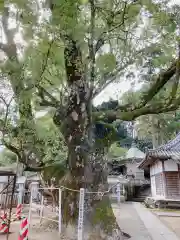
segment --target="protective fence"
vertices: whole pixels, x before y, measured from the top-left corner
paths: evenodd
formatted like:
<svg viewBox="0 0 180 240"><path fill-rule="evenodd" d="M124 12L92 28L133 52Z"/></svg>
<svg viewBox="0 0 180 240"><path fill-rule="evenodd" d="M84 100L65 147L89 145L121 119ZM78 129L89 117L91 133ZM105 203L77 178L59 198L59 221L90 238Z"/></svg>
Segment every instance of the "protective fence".
<svg viewBox="0 0 180 240"><path fill-rule="evenodd" d="M30 202L28 219L29 221L29 229L32 217L35 216L39 218L39 222L41 223L43 219L55 222L59 223L58 224L59 233L61 233L61 192L62 192L61 188L37 188L38 191L35 196L33 190L31 193ZM47 191L52 192L53 190L58 191L59 197L58 196L59 200L58 206L54 205L50 202L48 202L48 198L43 195L42 192ZM58 220L55 219L55 217L58 217Z"/></svg>
<svg viewBox="0 0 180 240"><path fill-rule="evenodd" d="M29 224L29 231L32 218L36 215L39 219L40 224L41 223L43 219L51 221L58 223L58 231L60 235L62 231L62 208L61 210L62 204L62 192L66 190L67 191L77 192L79 195L78 211L79 211L78 219L77 234L77 240L83 240L83 236L84 210L85 195L87 194L91 194L103 197L106 194L110 194L112 191L112 189L115 189L116 194L117 202L120 203L121 199L121 186L119 182L115 184L108 190L103 192L89 192L83 188L79 190L72 189L62 186L59 188L40 188L36 189L36 194L33 189L33 187L31 191L30 203L28 220ZM54 205L52 201L49 201L48 197L45 197L44 192L47 191L51 192L56 191L56 195L58 192L58 206Z"/></svg>

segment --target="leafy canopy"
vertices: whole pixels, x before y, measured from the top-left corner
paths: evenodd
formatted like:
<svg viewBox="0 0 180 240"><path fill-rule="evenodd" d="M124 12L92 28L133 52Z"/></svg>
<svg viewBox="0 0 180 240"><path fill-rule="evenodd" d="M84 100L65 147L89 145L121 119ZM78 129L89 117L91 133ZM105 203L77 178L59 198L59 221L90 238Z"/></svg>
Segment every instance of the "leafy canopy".
<svg viewBox="0 0 180 240"><path fill-rule="evenodd" d="M26 2L13 0L7 4L1 3L0 10L2 17L2 29L6 40L0 41L0 48L6 58L1 61L0 69L4 85L10 85L7 94L12 96L13 100L10 105L4 103L5 107L1 115L1 120L2 141L7 148L18 155L19 160L30 167L35 166L40 170L42 166L63 161L67 158L67 149L59 127L65 120L67 105L71 89L68 85L67 80L66 57L64 52L69 46L69 39L73 38L81 53L82 61L81 68L85 76L88 87L92 88L91 101L110 84L125 79L133 82L135 87L137 83L134 78L143 83L142 88L138 93L134 94L127 100L125 96L119 101L115 101L110 107L101 106L92 109L92 118L96 128L96 142L98 146L110 146L113 141L117 141L117 130L112 123L118 119L130 121L142 115L171 111L178 108L180 101L178 97L179 89L177 84L169 80L175 75L177 68L177 61L172 60L175 54L178 7L167 7L166 2L156 3L150 0L132 1L119 1L113 0L94 1L66 0L53 2L49 1L36 2L27 0ZM35 113L40 110L45 110L47 114L43 118L36 119ZM52 119L58 109L60 113L58 121L53 123ZM103 135L98 137L98 129L100 125L104 130L99 132ZM14 22L14 26L9 27L8 22ZM17 34L21 37L21 41L18 41ZM162 73L161 69L168 69ZM121 138L125 138L122 133Z"/></svg>

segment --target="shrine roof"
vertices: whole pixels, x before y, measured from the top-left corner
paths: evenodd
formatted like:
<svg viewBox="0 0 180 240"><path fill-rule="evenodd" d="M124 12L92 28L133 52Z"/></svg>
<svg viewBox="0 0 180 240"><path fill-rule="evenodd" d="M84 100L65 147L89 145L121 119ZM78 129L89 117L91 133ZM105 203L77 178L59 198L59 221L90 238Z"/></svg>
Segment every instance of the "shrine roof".
<svg viewBox="0 0 180 240"><path fill-rule="evenodd" d="M160 160L166 160L171 159L175 161L179 164L180 164L180 133L178 133L175 138L167 142L167 143L160 146L155 149L152 149L147 151L145 159L140 163L139 168L144 168L153 164L155 161Z"/></svg>

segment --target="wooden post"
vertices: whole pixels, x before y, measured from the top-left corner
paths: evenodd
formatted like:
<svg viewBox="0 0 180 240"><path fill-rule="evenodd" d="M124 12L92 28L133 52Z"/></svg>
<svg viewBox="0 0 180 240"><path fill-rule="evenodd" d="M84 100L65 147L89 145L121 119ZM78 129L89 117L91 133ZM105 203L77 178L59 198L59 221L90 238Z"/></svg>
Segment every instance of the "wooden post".
<svg viewBox="0 0 180 240"><path fill-rule="evenodd" d="M23 200L24 188L24 184L23 183L19 183L18 194L18 204L23 204Z"/></svg>
<svg viewBox="0 0 180 240"><path fill-rule="evenodd" d="M162 159L161 163L162 161L162 167L163 173L162 171L163 177L163 184L164 190L165 198L167 198L167 185L166 180L165 169L164 162Z"/></svg>
<svg viewBox="0 0 180 240"><path fill-rule="evenodd" d="M37 182L32 182L30 186L31 190L31 194L33 199L37 200L38 198L38 193L39 183Z"/></svg>
<svg viewBox="0 0 180 240"><path fill-rule="evenodd" d="M179 185L179 189L178 196L179 199L180 193L180 165L178 164L177 163L178 171L179 184L178 182Z"/></svg>
<svg viewBox="0 0 180 240"><path fill-rule="evenodd" d="M120 190L120 183L118 183L117 186L117 200L120 205L121 198L120 195L121 195Z"/></svg>
<svg viewBox="0 0 180 240"><path fill-rule="evenodd" d="M42 221L43 214L44 208L44 196L42 194L41 198L41 202L40 215L40 224Z"/></svg>
<svg viewBox="0 0 180 240"><path fill-rule="evenodd" d="M32 190L31 191L30 200L30 202L29 206L30 204L29 208L28 219L28 223L29 233L30 231L30 225L31 219L32 207L32 203L33 199Z"/></svg>
<svg viewBox="0 0 180 240"><path fill-rule="evenodd" d="M34 194L35 193L37 192L38 194L38 189L36 181L35 183L31 183L30 190L31 190L30 199L30 204L28 218L29 228L29 232L30 230L30 224L31 220L32 206ZM34 187L35 185L35 189ZM34 191L35 190L37 191Z"/></svg>

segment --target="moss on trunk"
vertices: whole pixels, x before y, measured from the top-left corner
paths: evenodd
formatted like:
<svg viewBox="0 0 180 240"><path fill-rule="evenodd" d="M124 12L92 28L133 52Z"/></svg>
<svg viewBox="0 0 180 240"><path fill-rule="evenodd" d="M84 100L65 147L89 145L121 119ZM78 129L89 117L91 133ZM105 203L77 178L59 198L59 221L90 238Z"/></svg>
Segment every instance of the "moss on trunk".
<svg viewBox="0 0 180 240"><path fill-rule="evenodd" d="M100 225L101 229L102 229L108 234L109 234L114 230L112 229L117 229L118 227L115 216L114 215L111 205L110 200L108 196L104 196L102 200L98 201L99 202L95 204L94 208L94 212L92 220L92 223L95 227L98 223Z"/></svg>
<svg viewBox="0 0 180 240"><path fill-rule="evenodd" d="M92 240L99 239L106 240L115 239L122 240L123 238L121 231L117 223L112 209L110 200L108 194L101 197L97 197L97 194L91 194L87 193L85 196L85 201L84 222L83 226L84 230L84 240ZM69 238L69 231L76 235L76 231L78 222L78 216L79 192L74 191L70 191L64 188L62 196L63 196L62 201L62 216L65 232L65 236L67 233ZM70 172L60 183L68 188L75 189L79 190L77 181L72 177ZM85 189L89 192L91 190Z"/></svg>

